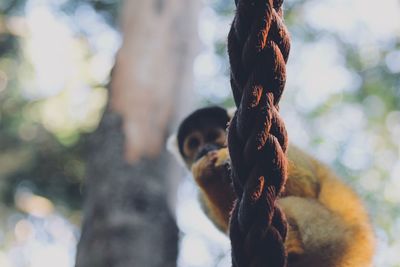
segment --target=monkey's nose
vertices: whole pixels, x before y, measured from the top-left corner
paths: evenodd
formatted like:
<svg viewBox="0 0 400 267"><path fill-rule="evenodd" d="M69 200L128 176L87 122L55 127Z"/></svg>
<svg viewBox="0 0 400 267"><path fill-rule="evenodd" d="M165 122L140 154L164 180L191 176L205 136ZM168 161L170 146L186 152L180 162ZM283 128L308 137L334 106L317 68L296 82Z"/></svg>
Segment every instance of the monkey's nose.
<svg viewBox="0 0 400 267"><path fill-rule="evenodd" d="M197 154L195 160L196 161L209 153L209 152L217 150L221 148L223 148L222 147L215 144L205 144L205 145L201 147L201 148Z"/></svg>

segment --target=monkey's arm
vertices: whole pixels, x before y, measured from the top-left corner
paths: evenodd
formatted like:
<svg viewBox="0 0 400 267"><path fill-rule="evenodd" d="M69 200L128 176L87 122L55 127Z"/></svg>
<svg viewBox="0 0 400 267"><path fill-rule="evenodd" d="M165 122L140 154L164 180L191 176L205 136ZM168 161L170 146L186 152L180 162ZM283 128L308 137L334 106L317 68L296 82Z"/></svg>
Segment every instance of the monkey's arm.
<svg viewBox="0 0 400 267"><path fill-rule="evenodd" d="M367 267L371 266L374 249L374 240L373 233L363 206L353 192L342 184L335 184L339 181L328 181L326 185L330 189L325 192L324 183L318 199L290 196L278 199L278 203L282 208L289 222L289 230L285 245L289 254L289 267L315 266L338 267L354 267L363 266ZM341 201L335 201L340 197Z"/></svg>
<svg viewBox="0 0 400 267"><path fill-rule="evenodd" d="M298 197L297 192L291 191L287 192L288 197L281 198L278 203L282 206L291 226L286 244L289 251L299 251L304 254L299 258L298 265L289 266L327 266L344 267L371 266L374 249L374 237L367 213L361 201L354 191L337 177L327 166L292 145L288 154L289 160L294 161L294 169L289 168L288 184L298 179L303 175L293 175L298 172L306 174L302 176L310 178L311 183L302 183L308 192L314 192L315 196ZM293 243L298 245L297 238L301 241L300 246L292 248L288 245ZM312 190L308 190L310 185L314 185Z"/></svg>
<svg viewBox="0 0 400 267"><path fill-rule="evenodd" d="M278 204L282 207L289 224L289 229L285 245L289 255L289 267L315 266L338 267L351 266L353 267L366 265L342 265L340 264L343 253L350 244L349 230L340 217L332 213L315 199L290 196L278 200Z"/></svg>
<svg viewBox="0 0 400 267"><path fill-rule="evenodd" d="M234 203L235 197L231 184L229 171L227 169L227 162L229 159L227 149L219 149L221 150L211 152L196 162L192 167L192 171L194 179L200 189L200 200L204 210L207 215L220 230L226 233L228 231L230 212Z"/></svg>

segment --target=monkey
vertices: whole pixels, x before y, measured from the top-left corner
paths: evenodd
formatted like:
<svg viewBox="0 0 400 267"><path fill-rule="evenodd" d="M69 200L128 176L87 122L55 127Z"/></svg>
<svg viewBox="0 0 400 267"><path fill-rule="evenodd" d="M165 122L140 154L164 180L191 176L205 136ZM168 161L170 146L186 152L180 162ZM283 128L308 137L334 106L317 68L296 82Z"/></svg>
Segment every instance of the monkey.
<svg viewBox="0 0 400 267"><path fill-rule="evenodd" d="M277 202L282 209L287 219L288 225L288 233L284 244L288 255L288 267L317 267L321 266L330 267L367 267L372 266L375 242L373 231L366 211L358 195L324 164L290 143L287 154L288 160L288 178L283 192ZM178 129L177 135L170 137L169 144L169 150L192 172L194 180L199 188L201 205L206 214L219 230L228 233L230 213L236 199L231 180L229 170L230 161L227 146L227 126L232 116L226 109L219 107L206 107L195 111L184 119Z"/></svg>

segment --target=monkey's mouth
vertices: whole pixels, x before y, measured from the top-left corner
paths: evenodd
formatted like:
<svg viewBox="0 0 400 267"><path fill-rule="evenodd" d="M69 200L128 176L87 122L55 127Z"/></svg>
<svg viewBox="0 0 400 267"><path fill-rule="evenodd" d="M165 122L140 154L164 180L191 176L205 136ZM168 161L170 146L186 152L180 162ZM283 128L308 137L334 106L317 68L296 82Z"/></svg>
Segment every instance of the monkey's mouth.
<svg viewBox="0 0 400 267"><path fill-rule="evenodd" d="M200 149L195 158L195 161L199 160L201 158L209 153L209 152L218 150L224 147L219 145L213 144L206 144Z"/></svg>

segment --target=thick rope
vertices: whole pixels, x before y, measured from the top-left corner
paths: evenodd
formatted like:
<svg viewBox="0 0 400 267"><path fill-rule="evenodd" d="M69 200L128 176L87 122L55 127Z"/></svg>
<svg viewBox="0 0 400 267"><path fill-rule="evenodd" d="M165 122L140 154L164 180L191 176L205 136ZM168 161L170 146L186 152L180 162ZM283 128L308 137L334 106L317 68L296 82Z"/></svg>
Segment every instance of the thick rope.
<svg viewBox="0 0 400 267"><path fill-rule="evenodd" d="M286 79L286 62L288 58L290 43L288 32L282 20L283 13L281 8L283 0L235 0L237 9L228 38L228 46L231 69L231 83L234 99L238 109L230 124L228 140L229 151L232 163L232 177L234 188L238 198L231 216L230 229L230 235L232 247L232 267L257 267L262 266L281 267L286 266L287 258L284 243L287 231L287 224L283 213L275 203L283 189L287 175L287 165L286 152L288 140L284 124L278 113L279 109L278 104L283 91Z"/></svg>

